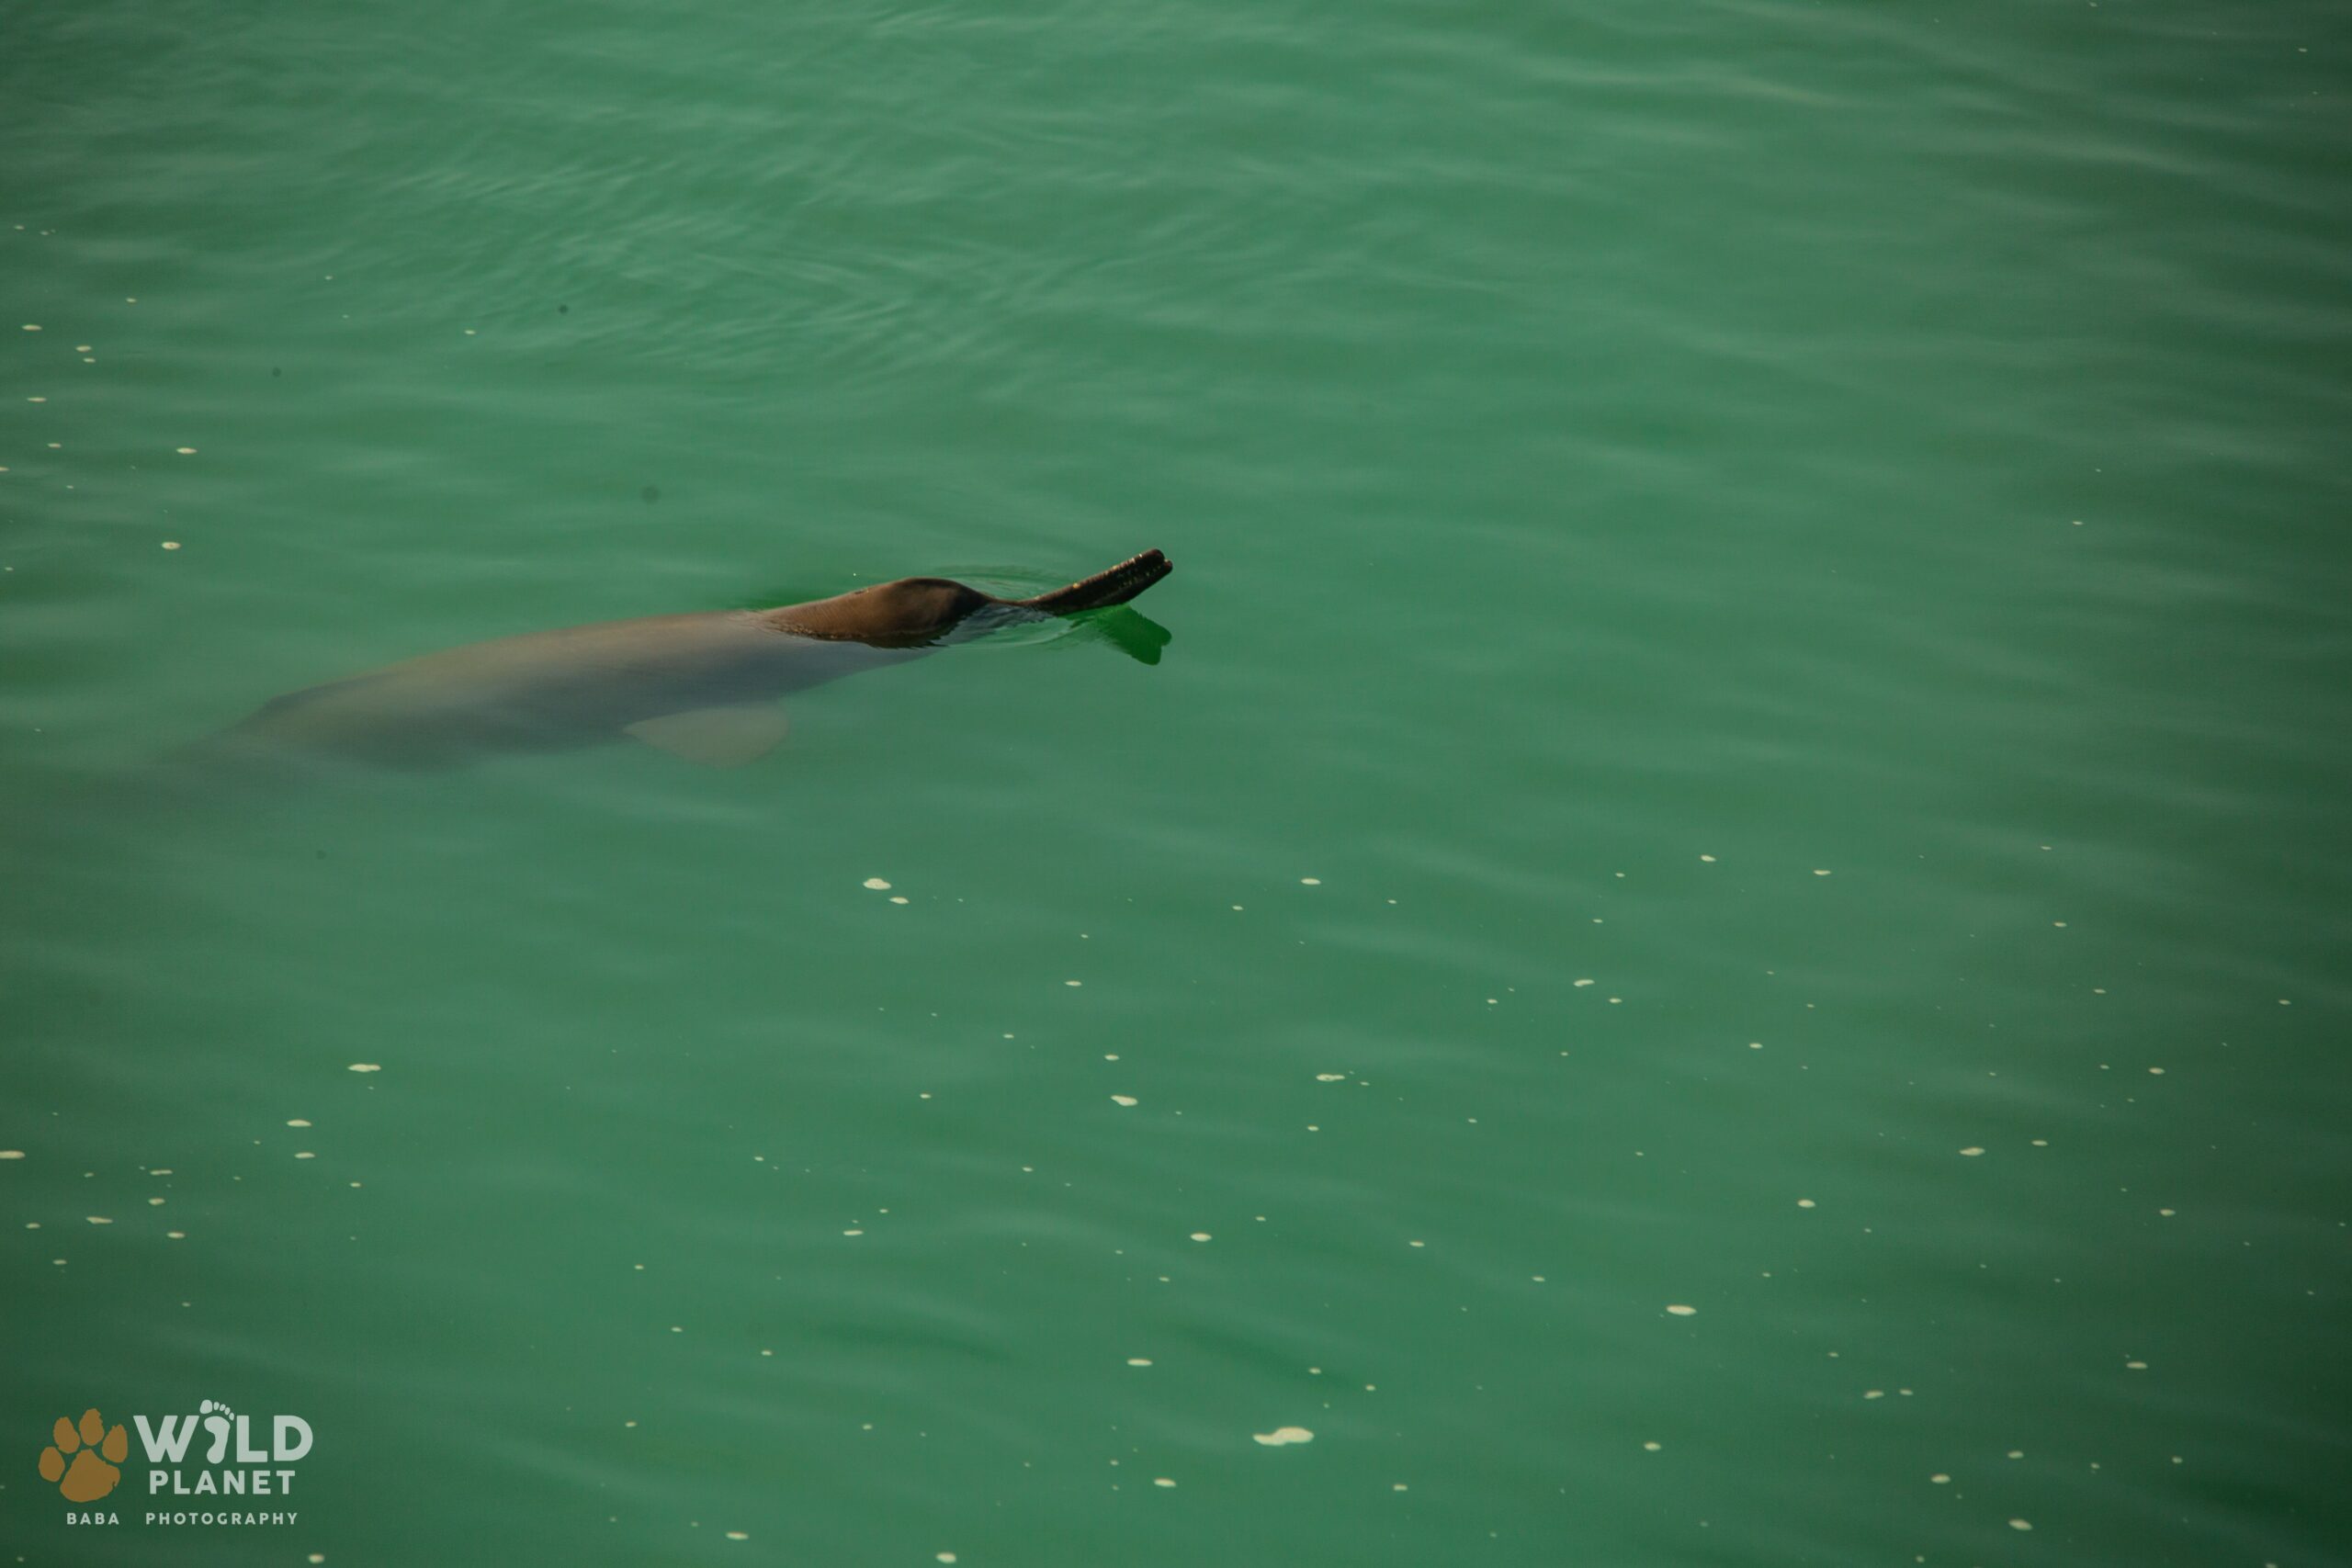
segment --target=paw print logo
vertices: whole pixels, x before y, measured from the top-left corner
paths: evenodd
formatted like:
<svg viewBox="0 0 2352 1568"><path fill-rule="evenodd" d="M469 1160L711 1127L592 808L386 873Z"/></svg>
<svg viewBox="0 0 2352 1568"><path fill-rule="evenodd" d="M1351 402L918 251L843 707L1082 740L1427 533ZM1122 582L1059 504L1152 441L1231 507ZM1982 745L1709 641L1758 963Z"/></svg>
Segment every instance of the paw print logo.
<svg viewBox="0 0 2352 1568"><path fill-rule="evenodd" d="M65 1500L78 1504L94 1502L106 1496L117 1486L121 1475L119 1466L128 1456L128 1441L124 1427L118 1423L109 1431L97 1409L85 1411L78 1424L61 1416L54 1425L52 1445L42 1450L38 1465L43 1480L59 1483Z"/></svg>

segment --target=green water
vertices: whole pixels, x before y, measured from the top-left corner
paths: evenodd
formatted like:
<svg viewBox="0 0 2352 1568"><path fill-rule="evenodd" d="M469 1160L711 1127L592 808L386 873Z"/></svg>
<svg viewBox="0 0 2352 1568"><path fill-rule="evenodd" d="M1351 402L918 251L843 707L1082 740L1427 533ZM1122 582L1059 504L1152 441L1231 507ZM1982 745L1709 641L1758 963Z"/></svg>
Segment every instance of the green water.
<svg viewBox="0 0 2352 1568"><path fill-rule="evenodd" d="M0 1546L23 1563L1134 1564L2316 1564L2347 1560L2346 970L2352 213L2343 8L2323 4L1046 6L85 4L0 11ZM1010 637L806 694L775 756L713 773L635 744L194 801L152 788L153 761L285 691L470 640L617 616L782 602L918 571L1058 581L1156 545L1179 569L1138 605L1172 636L1156 665L1080 635ZM204 1399L311 1423L284 1526L148 1526L144 1461L83 1526L36 1467L57 1416L194 1413Z"/></svg>

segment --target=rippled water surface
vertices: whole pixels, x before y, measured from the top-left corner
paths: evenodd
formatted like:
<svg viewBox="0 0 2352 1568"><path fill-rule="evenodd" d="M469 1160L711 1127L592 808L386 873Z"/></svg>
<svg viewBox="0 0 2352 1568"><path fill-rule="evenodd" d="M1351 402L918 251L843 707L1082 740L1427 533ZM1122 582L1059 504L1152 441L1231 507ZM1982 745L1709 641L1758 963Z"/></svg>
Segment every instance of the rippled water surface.
<svg viewBox="0 0 2352 1568"><path fill-rule="evenodd" d="M0 11L0 1546L25 1563L1132 1564L2312 1564L2346 1561L2346 826L2352 193L2343 8L2316 3L1061 6L83 4ZM713 772L635 743L273 788L188 789L158 761L287 691L472 640L621 616L789 602L913 572L1035 586L1151 547L1179 564L1136 607L1168 635L1138 659L1098 623L1013 635L805 693L773 756ZM36 1467L57 1416L195 1413L205 1399L311 1425L280 1525L156 1525L143 1456L85 1526Z"/></svg>

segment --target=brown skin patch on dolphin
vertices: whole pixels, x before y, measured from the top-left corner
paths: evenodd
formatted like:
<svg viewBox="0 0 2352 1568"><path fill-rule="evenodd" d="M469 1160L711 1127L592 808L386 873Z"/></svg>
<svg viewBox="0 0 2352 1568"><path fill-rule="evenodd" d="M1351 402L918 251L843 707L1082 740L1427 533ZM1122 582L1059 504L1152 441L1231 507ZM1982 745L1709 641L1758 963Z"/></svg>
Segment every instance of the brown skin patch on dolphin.
<svg viewBox="0 0 2352 1568"><path fill-rule="evenodd" d="M933 641L985 608L1066 615L1127 603L1172 571L1172 563L1156 548L1061 588L1022 600L1001 600L951 580L927 577L899 580L830 598L764 612L763 618L779 628L797 635L892 648L917 647Z"/></svg>

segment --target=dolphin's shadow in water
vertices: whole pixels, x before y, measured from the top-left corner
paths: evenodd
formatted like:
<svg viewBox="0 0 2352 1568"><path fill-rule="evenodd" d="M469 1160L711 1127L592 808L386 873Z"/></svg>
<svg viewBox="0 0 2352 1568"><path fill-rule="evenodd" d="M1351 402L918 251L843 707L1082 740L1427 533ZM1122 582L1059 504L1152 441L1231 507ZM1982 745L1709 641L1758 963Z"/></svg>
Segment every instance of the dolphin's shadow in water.
<svg viewBox="0 0 2352 1568"><path fill-rule="evenodd" d="M1108 643L1145 665L1157 665L1172 639L1172 632L1148 616L1128 607L1121 606L1087 614L1078 624L1080 637Z"/></svg>

